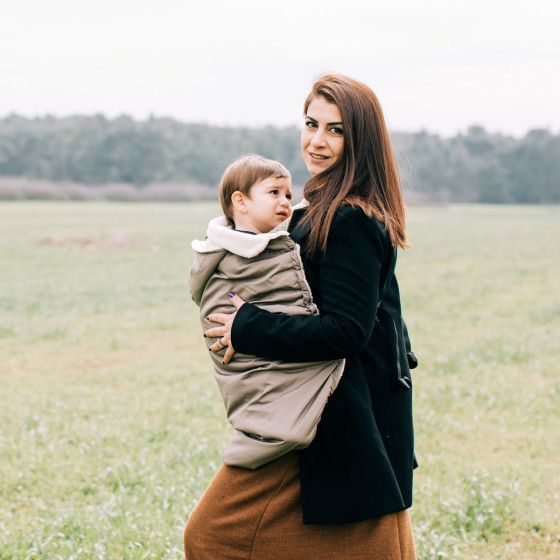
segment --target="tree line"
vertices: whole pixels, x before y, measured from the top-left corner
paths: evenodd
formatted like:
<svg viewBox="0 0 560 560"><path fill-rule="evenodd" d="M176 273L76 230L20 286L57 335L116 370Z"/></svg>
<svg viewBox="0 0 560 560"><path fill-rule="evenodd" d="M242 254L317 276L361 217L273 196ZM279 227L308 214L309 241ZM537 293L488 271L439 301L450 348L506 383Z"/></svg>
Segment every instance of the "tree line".
<svg viewBox="0 0 560 560"><path fill-rule="evenodd" d="M0 120L0 176L86 185L99 188L111 184L129 184L141 190L149 186L187 183L215 197L215 189L226 166L240 154L258 153L281 161L291 170L294 184L303 186L309 177L300 154L299 127L221 127L197 123L185 123L169 118L153 118L140 122L127 116L109 119L102 115L56 118L51 116L32 118L10 115ZM560 137L545 129L530 130L523 138L487 132L482 126L472 126L467 131L448 138L423 131L412 133L393 132L392 140L405 190L421 201L433 202L533 203L540 204L560 202Z"/></svg>

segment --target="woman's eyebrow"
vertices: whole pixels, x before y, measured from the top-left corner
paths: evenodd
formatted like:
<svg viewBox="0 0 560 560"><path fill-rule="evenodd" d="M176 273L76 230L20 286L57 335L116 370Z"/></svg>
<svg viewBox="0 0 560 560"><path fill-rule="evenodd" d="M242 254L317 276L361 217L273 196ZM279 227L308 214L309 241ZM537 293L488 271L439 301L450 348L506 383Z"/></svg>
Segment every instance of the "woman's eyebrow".
<svg viewBox="0 0 560 560"><path fill-rule="evenodd" d="M343 125L343 122L341 121L339 122L331 122L327 123L327 126L339 125ZM306 115L306 118L314 122L314 123L318 123L318 121L312 117L308 115Z"/></svg>

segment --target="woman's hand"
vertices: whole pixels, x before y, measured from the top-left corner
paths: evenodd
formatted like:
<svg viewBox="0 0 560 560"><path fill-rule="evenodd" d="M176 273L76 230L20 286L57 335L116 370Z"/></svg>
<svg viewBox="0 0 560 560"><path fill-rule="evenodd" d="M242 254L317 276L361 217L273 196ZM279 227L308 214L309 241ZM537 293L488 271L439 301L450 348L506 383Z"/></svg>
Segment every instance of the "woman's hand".
<svg viewBox="0 0 560 560"><path fill-rule="evenodd" d="M212 322L221 323L223 326L211 328L204 333L205 338L218 338L220 339L209 347L209 351L216 352L227 346L223 362L224 364L228 364L236 353L231 343L231 330L237 311L231 313L215 313L208 316L208 319ZM244 300L232 292L229 293L230 300L237 310L246 302Z"/></svg>

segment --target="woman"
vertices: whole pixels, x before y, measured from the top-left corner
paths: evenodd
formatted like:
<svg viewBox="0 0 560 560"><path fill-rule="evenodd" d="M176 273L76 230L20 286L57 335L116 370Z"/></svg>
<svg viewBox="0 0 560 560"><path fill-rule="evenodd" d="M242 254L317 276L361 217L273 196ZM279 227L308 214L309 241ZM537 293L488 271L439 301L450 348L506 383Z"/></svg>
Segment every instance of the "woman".
<svg viewBox="0 0 560 560"><path fill-rule="evenodd" d="M234 314L213 314L209 319L223 324L204 333L219 340L210 347L214 352L228 344L225 360L235 359L235 351L273 359L307 361L346 358L346 367L340 383L326 405L315 438L307 449L286 455L254 471L223 466L199 503L185 530L186 560L217 559L286 560L323 558L405 560L416 558L408 510L412 501L412 472L416 465L413 448L412 401L406 329L402 320L399 290L395 275L396 249L407 247L404 212L398 173L380 105L372 91L362 83L341 75L325 75L316 82L304 105L305 125L302 134L302 153L309 172L313 175L304 192L309 207L294 212L290 226L291 237L301 245L305 272L315 300L321 312L320 316L292 316L270 313L231 295L231 301L239 310Z"/></svg>

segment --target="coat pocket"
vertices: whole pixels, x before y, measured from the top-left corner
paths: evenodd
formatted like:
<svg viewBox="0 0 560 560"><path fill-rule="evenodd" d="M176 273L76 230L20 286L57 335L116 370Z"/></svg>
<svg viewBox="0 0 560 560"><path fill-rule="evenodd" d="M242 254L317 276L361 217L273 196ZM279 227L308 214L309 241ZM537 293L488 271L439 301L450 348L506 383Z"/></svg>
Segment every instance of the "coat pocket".
<svg viewBox="0 0 560 560"><path fill-rule="evenodd" d="M396 381L402 390L407 390L411 389L412 385L410 374L410 368L408 360L408 354L405 341L402 317L399 317L399 328L397 328L397 323L390 312L380 306L377 309L377 321L385 320L389 325L389 330L392 336L392 343L394 346L394 353L396 364ZM401 359L406 355L407 359L405 363Z"/></svg>

